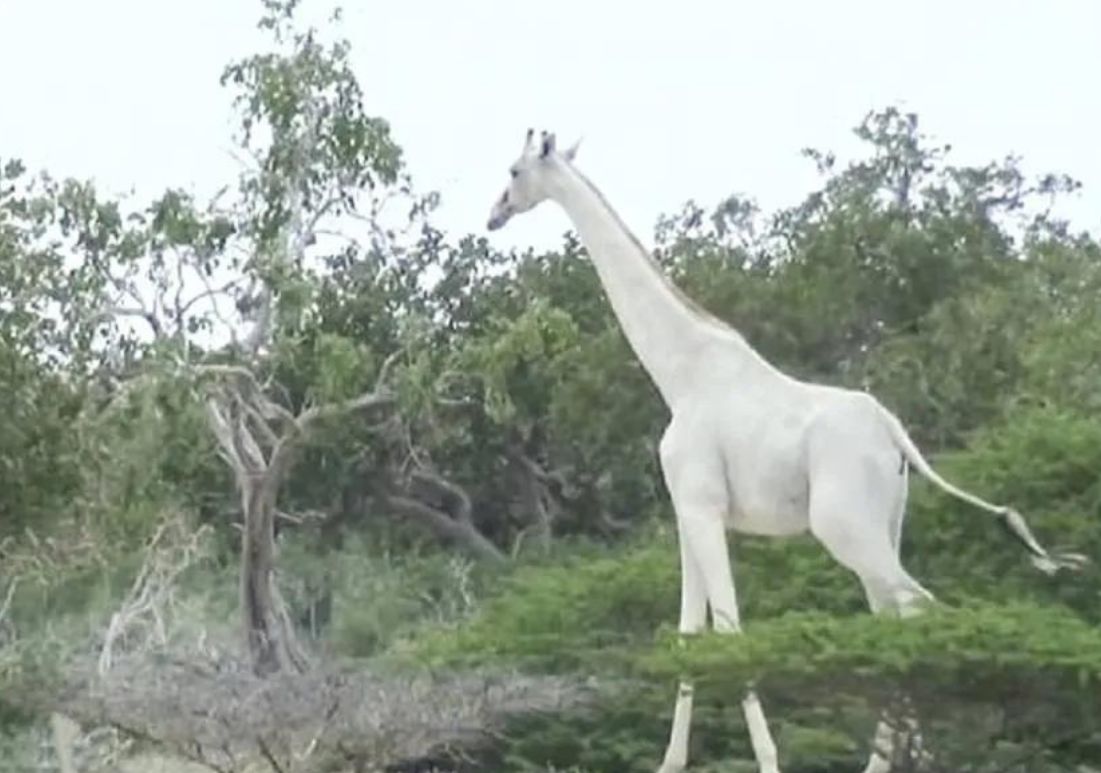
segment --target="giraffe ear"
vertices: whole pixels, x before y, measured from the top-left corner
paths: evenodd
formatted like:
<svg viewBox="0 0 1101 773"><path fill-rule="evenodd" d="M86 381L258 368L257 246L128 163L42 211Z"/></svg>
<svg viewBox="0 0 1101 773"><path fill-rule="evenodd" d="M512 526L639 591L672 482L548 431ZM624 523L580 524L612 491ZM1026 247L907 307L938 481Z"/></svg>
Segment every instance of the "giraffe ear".
<svg viewBox="0 0 1101 773"><path fill-rule="evenodd" d="M556 145L556 138L554 133L543 132L540 158L546 158L555 151Z"/></svg>
<svg viewBox="0 0 1101 773"><path fill-rule="evenodd" d="M576 156L580 144L583 139L579 137L576 141L571 144L562 154L564 159L569 162L572 162Z"/></svg>

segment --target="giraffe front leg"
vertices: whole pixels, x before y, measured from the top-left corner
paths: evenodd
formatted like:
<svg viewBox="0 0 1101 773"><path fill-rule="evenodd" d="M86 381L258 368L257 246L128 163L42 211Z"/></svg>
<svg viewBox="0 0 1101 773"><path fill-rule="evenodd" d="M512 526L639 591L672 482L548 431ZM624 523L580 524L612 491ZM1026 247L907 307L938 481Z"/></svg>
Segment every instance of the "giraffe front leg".
<svg viewBox="0 0 1101 773"><path fill-rule="evenodd" d="M686 530L691 532L691 549L700 567L711 609L713 627L718 633L740 634L741 630L736 594L729 558L725 529L721 517L701 513L686 520ZM754 690L750 687L743 698L742 707L754 754L760 773L780 773L777 750L759 699Z"/></svg>
<svg viewBox="0 0 1101 773"><path fill-rule="evenodd" d="M684 537L680 534L679 539L681 574L681 604L678 630L682 636L700 633L706 621L707 598L699 571L690 554ZM678 773L686 768L687 762L693 700L693 685L686 680L679 683L668 745L658 773Z"/></svg>
<svg viewBox="0 0 1101 773"><path fill-rule="evenodd" d="M682 572L693 571L711 608L713 625L716 632L740 633L740 621L727 544L724 517L729 508L729 495L720 455L708 453L699 447L698 437L677 427L674 420L662 441L661 450L662 468L675 510L682 553ZM751 688L743 698L743 709L755 757L760 773L779 773L777 752L758 698ZM687 746L687 722L682 740L676 736L678 717L675 713L670 749L674 751L674 740ZM678 707L685 705L684 716L689 716L691 693L678 695Z"/></svg>

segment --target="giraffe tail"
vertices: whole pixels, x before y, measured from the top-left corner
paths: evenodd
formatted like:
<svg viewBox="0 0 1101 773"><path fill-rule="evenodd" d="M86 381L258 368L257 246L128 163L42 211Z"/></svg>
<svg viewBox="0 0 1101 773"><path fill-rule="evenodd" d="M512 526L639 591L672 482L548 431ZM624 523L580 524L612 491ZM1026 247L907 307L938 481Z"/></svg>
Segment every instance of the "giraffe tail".
<svg viewBox="0 0 1101 773"><path fill-rule="evenodd" d="M943 491L963 501L1002 518L1007 528L1030 552L1033 566L1048 574L1053 574L1061 568L1075 568L1086 562L1086 558L1078 554L1052 555L1037 541L1023 516L1016 510L1010 507L993 504L952 484L937 473L924 457L898 418L879 402L875 403L896 445L907 462L924 477Z"/></svg>

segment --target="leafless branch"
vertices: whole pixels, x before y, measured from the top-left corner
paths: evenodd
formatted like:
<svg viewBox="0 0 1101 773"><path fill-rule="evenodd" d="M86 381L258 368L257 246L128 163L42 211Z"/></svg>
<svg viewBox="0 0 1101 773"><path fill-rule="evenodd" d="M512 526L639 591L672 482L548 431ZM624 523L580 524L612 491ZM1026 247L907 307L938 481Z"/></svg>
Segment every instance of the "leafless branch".
<svg viewBox="0 0 1101 773"><path fill-rule="evenodd" d="M236 418L234 438L238 457L246 461L248 471L252 474L260 474L266 466L271 467L271 457L266 463L263 449L249 429L247 423L247 416L240 412ZM271 456L274 456L274 449Z"/></svg>
<svg viewBox="0 0 1101 773"><path fill-rule="evenodd" d="M298 418L297 423L299 431L305 431L308 426L318 420L355 411L392 403L395 397L389 390L380 391L374 389L349 400L315 406L301 413Z"/></svg>
<svg viewBox="0 0 1101 773"><path fill-rule="evenodd" d="M247 386L249 391L247 395L241 395L241 399L249 403L266 420L276 420L293 423L297 420L291 411L266 397L265 390L270 385L262 385L257 378L256 373L250 368L238 365L222 364L214 364L194 365L194 371L200 375L231 376L237 378Z"/></svg>
<svg viewBox="0 0 1101 773"><path fill-rule="evenodd" d="M430 469L419 468L411 471L410 475L414 480L424 483L448 496L457 503L454 515L455 520L465 524L471 523L472 509L472 502L468 493L463 488Z"/></svg>
<svg viewBox="0 0 1101 773"><path fill-rule="evenodd" d="M3 625L5 619L10 609L14 596L16 590L20 582L21 578L17 576L11 580L2 605L0 605L0 625Z"/></svg>
<svg viewBox="0 0 1101 773"><path fill-rule="evenodd" d="M334 762L351 763L373 770L427 757L442 749L477 741L496 731L509 716L579 707L591 699L594 690L571 678L527 677L514 673L383 677L341 664L326 664L305 674L284 673L263 680L253 676L244 665L231 661L197 663L170 656L155 660L139 654L121 659L106 678L89 680L75 673L70 687L60 691L49 707L87 726L109 724L146 741L216 769L229 770L262 760L280 771L329 769Z"/></svg>
<svg viewBox="0 0 1101 773"><path fill-rule="evenodd" d="M614 532L623 532L631 529L631 523L626 520L616 518L603 507L599 512L598 517L599 523L609 531Z"/></svg>
<svg viewBox="0 0 1101 773"><path fill-rule="evenodd" d="M544 549L548 547L553 534L554 506L554 498L548 486L542 467L520 450L516 450L510 455L519 466L520 482L524 500L525 516L530 523L530 530L535 533Z"/></svg>
<svg viewBox="0 0 1101 773"><path fill-rule="evenodd" d="M302 525L312 521L319 522L327 520L330 516L324 511L312 509L296 513L289 513L281 510L277 510L276 517L282 520L298 525Z"/></svg>
<svg viewBox="0 0 1101 773"><path fill-rule="evenodd" d="M436 395L435 398L439 404L447 406L462 406L474 404L476 401L471 397L449 397L445 395L448 389L454 382L464 378L470 377L468 374L452 370L446 370L436 379L435 388Z"/></svg>
<svg viewBox="0 0 1101 773"><path fill-rule="evenodd" d="M334 207L340 203L341 197L337 194L333 194L328 197L322 205L315 210L309 221L305 224L302 235L306 237L312 236L318 232L317 227L321 220L331 212Z"/></svg>
<svg viewBox="0 0 1101 773"><path fill-rule="evenodd" d="M258 430L264 441L270 448L279 443L279 437L271 426L268 420L269 417L263 413L261 408L258 408L253 400L248 400L240 399L239 401L243 410L252 421L252 425Z"/></svg>
<svg viewBox="0 0 1101 773"><path fill-rule="evenodd" d="M206 404L208 419L210 425L222 449L232 449L234 445L232 439L232 429L219 401L212 396L207 399Z"/></svg>
<svg viewBox="0 0 1101 773"><path fill-rule="evenodd" d="M262 736L258 735L256 738L256 744L261 754L276 773L284 773L284 769L279 763L268 747Z"/></svg>
<svg viewBox="0 0 1101 773"><path fill-rule="evenodd" d="M387 496L386 505L403 515L413 518L433 531L437 536L454 542L471 553L476 558L496 563L504 562L506 558L499 548L475 528L471 520L459 520L445 512L414 498L405 496Z"/></svg>
<svg viewBox="0 0 1101 773"><path fill-rule="evenodd" d="M577 487L566 478L566 470L561 469L549 470L531 458L527 453L519 452L516 458L535 478L544 483L552 483L558 486L563 496L569 498L577 495Z"/></svg>
<svg viewBox="0 0 1101 773"><path fill-rule="evenodd" d="M180 307L177 313L178 324L182 325L183 316L196 304L209 298L213 299L220 295L224 295L243 281L243 277L238 277L216 287L211 286L210 282L201 271L197 272L204 283L205 289L188 300Z"/></svg>
<svg viewBox="0 0 1101 773"><path fill-rule="evenodd" d="M163 328L160 321L155 314L144 308L137 308L121 306L111 306L101 310L92 316L90 321L94 322L103 319L113 319L123 317L136 317L142 319L148 324L153 335L157 338L163 337Z"/></svg>
<svg viewBox="0 0 1101 773"><path fill-rule="evenodd" d="M178 577L193 564L209 528L205 526L189 532L179 516L174 515L162 522L148 543L142 565L127 595L117 611L111 617L99 655L97 670L101 677L110 670L117 640L144 617L151 617L152 633L146 638L162 646L167 642L164 614L166 606L171 603L175 583Z"/></svg>
<svg viewBox="0 0 1101 773"><path fill-rule="evenodd" d="M348 413L393 403L396 397L386 385L392 367L405 351L400 349L387 356L380 368L375 387L351 399L313 406L301 412L296 419L290 421L297 432L304 433L317 421Z"/></svg>
<svg viewBox="0 0 1101 773"><path fill-rule="evenodd" d="M181 256L177 253L175 262L176 282L176 289L173 304L173 318L175 325L174 334L178 336L184 332L184 316L185 312L184 308L183 295L185 285L184 274L184 261Z"/></svg>
<svg viewBox="0 0 1101 773"><path fill-rule="evenodd" d="M253 357L259 354L268 342L271 334L271 324L273 316L274 296L273 291L266 285L260 289L259 309L253 328L243 342L242 347L246 355Z"/></svg>
<svg viewBox="0 0 1101 773"><path fill-rule="evenodd" d="M259 472L267 464L255 441L242 443L239 434L240 424L227 414L228 406L212 395L206 402L208 421L218 443L219 452L238 478L238 484Z"/></svg>
<svg viewBox="0 0 1101 773"><path fill-rule="evenodd" d="M142 318L149 324L154 336L161 338L164 332L161 322L156 313L155 309L150 309L147 303L132 284L109 270L107 266L97 263L97 270L102 279L110 285L120 297L124 297L133 302L134 306L123 306L116 303L111 307L111 311L114 316L136 316Z"/></svg>

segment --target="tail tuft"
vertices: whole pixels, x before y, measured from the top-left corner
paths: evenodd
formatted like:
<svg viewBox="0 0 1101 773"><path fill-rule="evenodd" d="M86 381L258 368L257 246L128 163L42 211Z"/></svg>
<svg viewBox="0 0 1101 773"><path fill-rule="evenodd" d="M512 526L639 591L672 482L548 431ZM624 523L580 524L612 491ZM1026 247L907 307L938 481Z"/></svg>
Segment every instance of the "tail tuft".
<svg viewBox="0 0 1101 773"><path fill-rule="evenodd" d="M1002 512L1006 525L1025 545L1032 552L1031 562L1039 570L1049 575L1053 575L1062 569L1078 570L1088 563L1088 558L1083 555L1074 553L1065 553L1053 554L1042 548L1032 534L1021 514L1012 508L1004 507Z"/></svg>
<svg viewBox="0 0 1101 773"><path fill-rule="evenodd" d="M1048 574L1053 574L1060 569L1079 569L1089 561L1084 555L1069 553L1049 553L1036 540L1022 515L1011 507L997 505L986 501L946 481L932 469L906 431L899 419L879 403L875 402L888 430L905 459L916 471L943 491L959 499L1000 517L1003 524L1030 552L1033 565Z"/></svg>
<svg viewBox="0 0 1101 773"><path fill-rule="evenodd" d="M1033 555L1035 560L1046 561L1051 560L1047 552L1036 540L1022 515L1016 510L1010 507L1001 507L1000 512L1007 526L1016 537L1021 540Z"/></svg>

